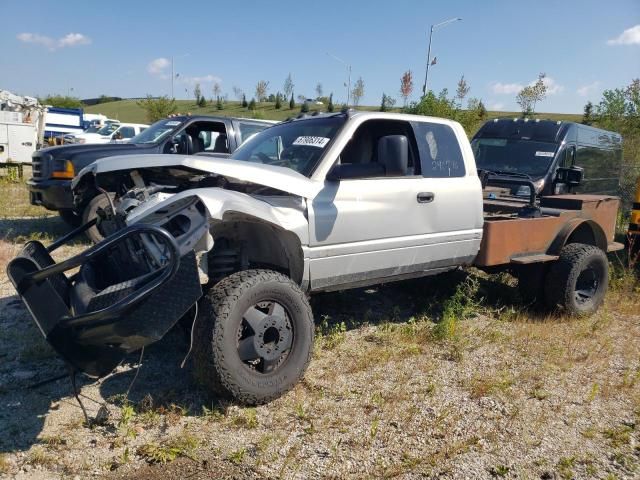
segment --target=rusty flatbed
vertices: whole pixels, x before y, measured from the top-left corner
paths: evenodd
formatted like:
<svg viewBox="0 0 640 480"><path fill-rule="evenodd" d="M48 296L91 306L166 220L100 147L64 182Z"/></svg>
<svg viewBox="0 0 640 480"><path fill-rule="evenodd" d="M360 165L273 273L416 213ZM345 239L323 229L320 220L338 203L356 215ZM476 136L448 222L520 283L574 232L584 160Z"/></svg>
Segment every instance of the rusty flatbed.
<svg viewBox="0 0 640 480"><path fill-rule="evenodd" d="M474 262L476 266L483 267L503 266L553 261L557 259L561 249L569 239L594 244L606 251L613 251L623 248L622 244L614 242L615 226L619 204L618 197L599 195L575 195L568 194L540 198L540 216L536 218L522 218L517 215L524 204L523 200L506 197L486 198L484 202L485 219L483 237L479 253Z"/></svg>

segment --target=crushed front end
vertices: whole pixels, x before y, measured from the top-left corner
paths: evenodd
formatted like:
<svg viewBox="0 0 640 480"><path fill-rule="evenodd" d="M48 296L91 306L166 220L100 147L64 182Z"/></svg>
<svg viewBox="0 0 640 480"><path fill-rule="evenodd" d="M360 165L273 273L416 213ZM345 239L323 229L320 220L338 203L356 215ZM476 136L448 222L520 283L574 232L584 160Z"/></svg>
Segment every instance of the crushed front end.
<svg viewBox="0 0 640 480"><path fill-rule="evenodd" d="M110 373L128 354L161 339L194 304L202 295L201 280L197 263L198 245L211 246L206 215L193 202L182 202L156 215L152 221L129 225L77 255L56 264L50 253L93 226L95 219L58 240L48 247L37 241L29 241L7 267L8 276L45 338L73 369L97 378Z"/></svg>

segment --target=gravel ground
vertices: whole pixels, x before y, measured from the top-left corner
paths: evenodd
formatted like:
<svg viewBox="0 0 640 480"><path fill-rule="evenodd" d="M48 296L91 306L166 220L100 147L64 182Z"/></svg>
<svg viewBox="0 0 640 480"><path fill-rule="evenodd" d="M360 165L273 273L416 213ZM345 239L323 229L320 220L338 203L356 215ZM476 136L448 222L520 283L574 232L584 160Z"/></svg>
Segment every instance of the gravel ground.
<svg viewBox="0 0 640 480"><path fill-rule="evenodd" d="M438 336L431 320L440 318L456 283L467 278L464 273L314 297L313 306L319 331L314 358L304 380L293 391L266 406L248 408L209 398L192 383L190 369L178 367L188 348L185 335L177 329L145 351L142 366L126 400L124 396L133 379L139 357L133 354L115 373L97 382L80 378L82 400L94 422L87 428L67 377L39 386L33 385L66 373L64 365L47 346L4 276L4 263L18 248L4 240L0 284L0 471L3 476L21 479L80 478L396 478L638 478L640 465L638 422L640 411L640 318L637 286L610 293L606 307L594 317L574 321L519 310L513 288L493 278L478 277L479 287L468 295L485 299L474 315L463 309L454 331ZM76 245L58 253L62 258L84 247Z"/></svg>

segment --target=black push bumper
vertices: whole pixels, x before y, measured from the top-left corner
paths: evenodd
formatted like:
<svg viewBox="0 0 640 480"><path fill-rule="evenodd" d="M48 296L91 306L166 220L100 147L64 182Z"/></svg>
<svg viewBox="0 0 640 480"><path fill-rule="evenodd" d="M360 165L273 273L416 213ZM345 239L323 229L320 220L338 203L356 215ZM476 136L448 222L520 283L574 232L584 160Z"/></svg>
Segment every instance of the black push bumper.
<svg viewBox="0 0 640 480"><path fill-rule="evenodd" d="M74 208L73 197L71 187L71 180L59 180L55 179L36 181L31 179L26 182L29 188L30 202L33 205L40 205L50 210L69 210Z"/></svg>
<svg viewBox="0 0 640 480"><path fill-rule="evenodd" d="M80 254L56 264L49 253L94 224L90 222L55 242L47 249L38 241L27 242L20 255L8 263L7 272L9 277L40 330L51 345L74 369L95 377L103 376L111 372L128 354L162 338L171 327L189 310L202 294L194 251L180 257L178 247L172 235L160 227L145 225L132 225L118 232ZM148 252L150 243L162 251L160 262ZM78 267L78 272L70 276L63 273Z"/></svg>

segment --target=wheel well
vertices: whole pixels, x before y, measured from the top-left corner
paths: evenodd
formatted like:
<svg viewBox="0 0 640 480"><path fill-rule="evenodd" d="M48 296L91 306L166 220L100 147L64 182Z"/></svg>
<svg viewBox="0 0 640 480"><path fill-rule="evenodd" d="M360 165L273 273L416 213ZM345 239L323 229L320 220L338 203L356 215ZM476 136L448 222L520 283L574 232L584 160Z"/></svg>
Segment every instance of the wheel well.
<svg viewBox="0 0 640 480"><path fill-rule="evenodd" d="M304 268L303 254L300 242L296 235L277 226L251 216L233 214L226 215L223 221L212 224L211 233L214 239L214 247L209 254L209 262L210 276L214 282L236 271L252 268L266 268L278 271L288 276L298 284L302 283ZM211 271L212 264L223 268L218 270L218 275ZM232 258L235 251L236 258Z"/></svg>
<svg viewBox="0 0 640 480"><path fill-rule="evenodd" d="M597 223L592 220L584 220L577 222L571 223L557 236L550 249L550 253L558 254L564 245L579 243L595 246L606 252L608 243L606 236L602 228Z"/></svg>

